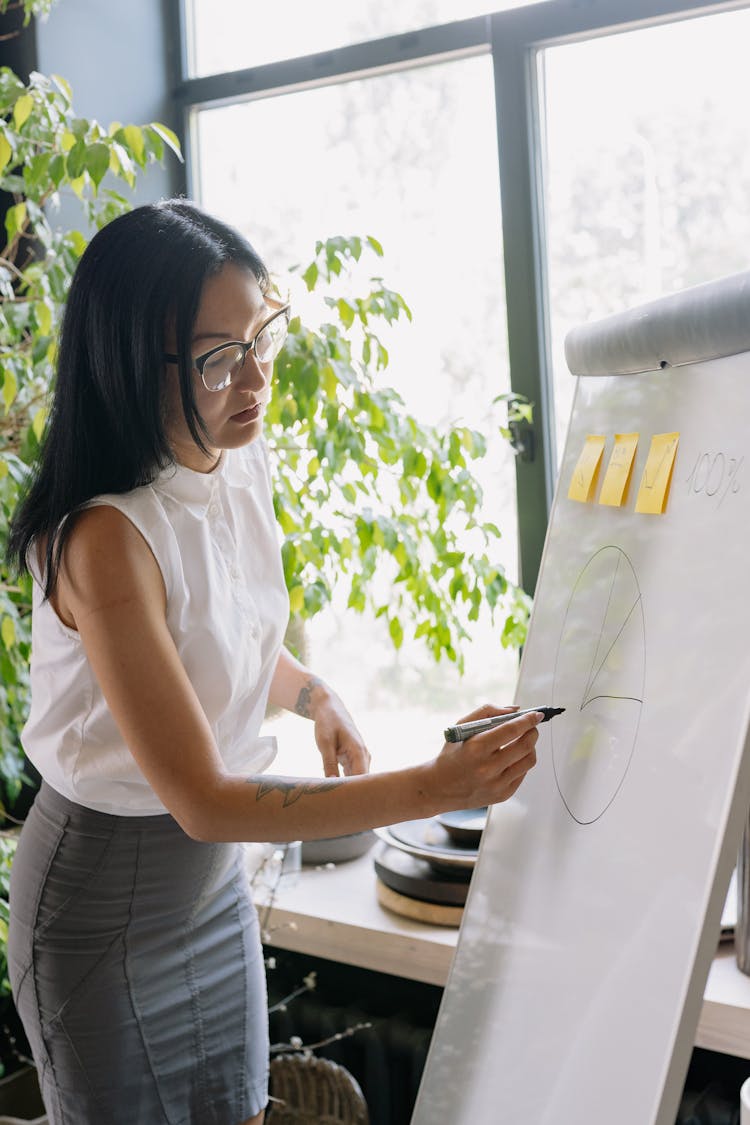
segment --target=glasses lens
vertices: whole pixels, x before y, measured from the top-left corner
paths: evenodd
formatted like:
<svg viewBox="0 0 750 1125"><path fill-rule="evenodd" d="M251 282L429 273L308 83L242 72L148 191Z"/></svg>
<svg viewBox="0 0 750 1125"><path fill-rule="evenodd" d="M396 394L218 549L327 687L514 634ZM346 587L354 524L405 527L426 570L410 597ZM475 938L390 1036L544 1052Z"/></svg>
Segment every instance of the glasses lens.
<svg viewBox="0 0 750 1125"><path fill-rule="evenodd" d="M205 362L202 373L205 384L209 390L216 391L221 390L228 386L232 378L239 370L243 363L243 349L235 345L229 345L213 353Z"/></svg>
<svg viewBox="0 0 750 1125"><path fill-rule="evenodd" d="M256 339L255 348L255 354L260 362L270 362L279 354L288 334L288 315L285 311L276 316L261 330Z"/></svg>

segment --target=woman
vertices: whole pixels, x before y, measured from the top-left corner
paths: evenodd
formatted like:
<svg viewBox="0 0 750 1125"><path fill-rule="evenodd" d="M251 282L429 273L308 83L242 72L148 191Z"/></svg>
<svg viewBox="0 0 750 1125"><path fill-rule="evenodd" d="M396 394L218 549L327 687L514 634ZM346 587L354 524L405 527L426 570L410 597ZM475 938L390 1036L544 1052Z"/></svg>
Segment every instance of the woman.
<svg viewBox="0 0 750 1125"><path fill-rule="evenodd" d="M70 290L61 338L54 403L38 471L11 529L10 558L34 575L32 703L23 743L45 781L23 830L13 869L9 958L14 995L34 1052L52 1125L257 1125L267 1098L266 1000L261 945L237 842L324 837L507 799L535 762L536 716L522 717L461 745L446 745L434 760L405 770L368 775L369 752L340 699L281 647L288 607L276 536L262 427L273 363L286 335L289 312L268 300L269 273L245 239L185 200L138 207L99 231L83 255ZM311 718L325 778L291 779L266 775L268 758L258 734L268 701ZM484 706L471 718L499 712Z"/></svg>

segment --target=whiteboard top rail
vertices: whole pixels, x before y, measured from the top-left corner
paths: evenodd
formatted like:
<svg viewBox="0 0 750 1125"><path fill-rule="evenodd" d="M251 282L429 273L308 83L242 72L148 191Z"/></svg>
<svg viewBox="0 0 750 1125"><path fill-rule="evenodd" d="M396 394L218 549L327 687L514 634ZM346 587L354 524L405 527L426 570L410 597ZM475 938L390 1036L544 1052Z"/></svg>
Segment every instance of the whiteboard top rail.
<svg viewBox="0 0 750 1125"><path fill-rule="evenodd" d="M668 367L685 366L750 351L750 271L745 271L670 295L574 329L565 338L565 355L568 366L573 376L607 376L645 373Z"/></svg>

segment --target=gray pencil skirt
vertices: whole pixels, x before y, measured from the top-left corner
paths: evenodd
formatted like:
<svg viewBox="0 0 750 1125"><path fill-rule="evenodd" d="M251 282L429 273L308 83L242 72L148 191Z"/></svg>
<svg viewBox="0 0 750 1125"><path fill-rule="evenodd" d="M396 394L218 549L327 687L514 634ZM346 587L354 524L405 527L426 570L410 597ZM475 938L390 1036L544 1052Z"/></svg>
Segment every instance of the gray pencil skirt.
<svg viewBox="0 0 750 1125"><path fill-rule="evenodd" d="M251 900L240 846L199 843L187 837L171 816L117 817L83 808L43 785L23 829L11 872L9 967L14 998L31 1044L51 1125L236 1125L261 1111L267 1102L268 1043L265 974L256 913Z"/></svg>

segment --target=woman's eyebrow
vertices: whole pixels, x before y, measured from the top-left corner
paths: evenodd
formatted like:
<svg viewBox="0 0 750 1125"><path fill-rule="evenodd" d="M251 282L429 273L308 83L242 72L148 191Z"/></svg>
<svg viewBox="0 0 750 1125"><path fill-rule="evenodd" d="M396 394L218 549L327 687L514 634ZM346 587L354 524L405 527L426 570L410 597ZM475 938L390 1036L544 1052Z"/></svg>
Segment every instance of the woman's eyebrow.
<svg viewBox="0 0 750 1125"><path fill-rule="evenodd" d="M192 338L192 343L196 343L203 340L209 340L214 339L231 341L237 339L230 331L217 331L207 331L195 334ZM252 322L256 330L276 311L268 305L264 305L258 311Z"/></svg>
<svg viewBox="0 0 750 1125"><path fill-rule="evenodd" d="M192 337L192 342L196 343L203 340L216 339L229 341L234 339L234 336L228 332L215 331L211 332L204 332L197 334Z"/></svg>

